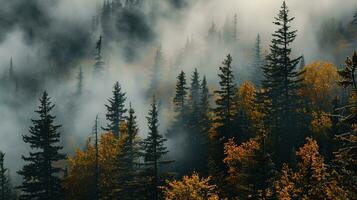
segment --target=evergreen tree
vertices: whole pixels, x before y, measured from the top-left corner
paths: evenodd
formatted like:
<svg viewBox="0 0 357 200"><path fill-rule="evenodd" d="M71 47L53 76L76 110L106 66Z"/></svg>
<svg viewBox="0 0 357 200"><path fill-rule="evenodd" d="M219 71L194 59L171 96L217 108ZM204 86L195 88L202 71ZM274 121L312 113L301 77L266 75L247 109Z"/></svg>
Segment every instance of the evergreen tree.
<svg viewBox="0 0 357 200"><path fill-rule="evenodd" d="M99 183L100 177L99 158L99 139L98 134L99 136L98 129L98 123L99 119L97 114L96 116L95 121L93 128L93 134L95 138L94 139L95 156L94 171L95 186L94 191L94 199L97 200L100 198L100 187Z"/></svg>
<svg viewBox="0 0 357 200"><path fill-rule="evenodd" d="M77 86L77 92L76 90L77 95L81 96L80 95L82 94L83 88L83 77L84 79L83 75L82 68L81 66L77 75L77 81L78 79Z"/></svg>
<svg viewBox="0 0 357 200"><path fill-rule="evenodd" d="M218 75L220 79L220 89L213 92L217 95L216 104L217 106L214 111L217 118L214 122L220 125L217 127L217 131L218 137L224 141L227 141L228 138L234 137L234 130L232 130L232 124L234 117L234 109L233 111L235 94L236 88L236 84L232 81L234 81L234 77L232 69L232 58L230 54L223 62L223 66L219 68L221 72Z"/></svg>
<svg viewBox="0 0 357 200"><path fill-rule="evenodd" d="M126 100L125 93L120 90L122 90L120 85L117 81L114 86L113 92L113 97L108 99L109 103L110 104L106 105L107 111L106 118L109 122L104 130L108 131L112 131L113 134L118 137L121 136L120 133L120 126L121 122L123 122L125 118L124 115L127 110L124 104Z"/></svg>
<svg viewBox="0 0 357 200"><path fill-rule="evenodd" d="M0 200L8 200L13 199L12 196L12 191L9 179L8 180L7 173L8 169L6 169L4 165L4 161L5 153L4 153L0 151Z"/></svg>
<svg viewBox="0 0 357 200"><path fill-rule="evenodd" d="M228 141L228 139L234 137L236 132L235 132L233 124L234 116L235 116L234 109L234 99L236 88L234 81L233 83L234 78L232 68L232 58L229 54L223 62L223 66L219 68L221 72L218 75L220 79L220 86L219 90L214 91L217 96L216 103L216 107L214 110L215 114L215 118L212 125L214 130L214 134L210 133L211 138L210 143L209 156L209 172L213 177L215 184L219 186L222 190L226 189L225 184L226 186L225 175L226 177L227 167L223 164L224 154L224 143ZM227 195L226 190L221 192Z"/></svg>
<svg viewBox="0 0 357 200"><path fill-rule="evenodd" d="M210 101L210 94L208 89L206 77L204 76L200 85L200 90L199 121L198 125L199 127L199 146L198 151L197 149L199 155L196 159L198 164L197 171L204 175L208 175L208 168L207 170L208 165L208 161L209 139L209 130L211 126L210 118L209 114L210 110L209 99Z"/></svg>
<svg viewBox="0 0 357 200"><path fill-rule="evenodd" d="M300 100L298 94L301 84L300 73L296 72L296 67L299 62L300 57L293 59L290 57L291 51L290 47L296 36L296 30L291 30L290 23L295 19L290 17L289 16L289 11L285 2L284 1L274 24L278 26L278 29L274 32L272 42L270 46L270 53L267 57L267 62L263 69L265 78L262 83L263 87L266 92L267 97L270 101L270 107L266 108L270 110L269 117L269 124L271 124L273 145L277 149L276 158L281 165L281 162L288 161L295 144L297 144L299 140L301 127L299 127L299 122L297 110L299 106Z"/></svg>
<svg viewBox="0 0 357 200"><path fill-rule="evenodd" d="M200 115L200 85L199 74L196 68L195 69L191 78L191 82L189 104L190 112L191 110L190 116L191 120L190 121L192 125L194 125L198 123Z"/></svg>
<svg viewBox="0 0 357 200"><path fill-rule="evenodd" d="M262 68L264 64L264 59L261 50L261 39L259 33L256 38L256 42L254 48L254 55L252 65L253 71L253 75L252 80L255 85L255 86L259 87L263 79L263 75Z"/></svg>
<svg viewBox="0 0 357 200"><path fill-rule="evenodd" d="M161 46L160 45L156 51L154 62L154 64L152 68L151 80L150 85L149 94L153 94L157 95L156 93L161 82L161 80L160 80L162 76L161 73L163 66L163 58Z"/></svg>
<svg viewBox="0 0 357 200"><path fill-rule="evenodd" d="M139 177L138 164L141 153L140 154L140 149L138 137L138 129L135 112L133 108L132 108L130 103L129 111L129 115L126 121L126 132L123 136L123 145L121 151L116 159L116 166L115 166L117 174L116 176L117 182L117 188L115 194L120 199L138 199L139 197L136 192L138 187L140 187L139 182Z"/></svg>
<svg viewBox="0 0 357 200"><path fill-rule="evenodd" d="M153 101L151 105L151 109L149 110L149 114L147 118L148 122L149 133L147 138L143 140L142 145L143 151L144 164L147 168L149 177L149 183L147 184L149 195L149 199L155 200L159 199L159 188L161 180L160 179L159 169L161 165L170 163L172 161L163 161L163 156L168 153L167 147L164 144L167 140L159 133L158 128L159 125L157 104L154 96Z"/></svg>
<svg viewBox="0 0 357 200"><path fill-rule="evenodd" d="M60 125L54 125L55 116L51 115L51 112L54 106L50 101L47 92L44 92L40 100L39 110L34 111L39 114L39 119L33 119L32 121L33 125L29 129L29 135L24 135L23 138L24 142L29 144L32 149L27 157L22 155L22 158L25 162L25 166L17 173L23 177L23 183L18 188L22 190L20 197L20 199L52 199L54 200L62 198L63 194L61 191L61 184L58 175L63 169L55 165L55 163L66 158L66 155L59 152L63 147L58 145L60 138L60 134L58 131Z"/></svg>
<svg viewBox="0 0 357 200"><path fill-rule="evenodd" d="M185 114L185 111L187 107L187 90L185 73L182 71L181 71L177 78L176 89L175 97L174 98L175 110L178 114L178 119L181 120L182 120Z"/></svg>
<svg viewBox="0 0 357 200"><path fill-rule="evenodd" d="M102 53L102 36L100 36L98 42L97 40L96 47L94 57L95 62L94 67L94 73L100 73L104 70L104 66L105 64L103 60Z"/></svg>

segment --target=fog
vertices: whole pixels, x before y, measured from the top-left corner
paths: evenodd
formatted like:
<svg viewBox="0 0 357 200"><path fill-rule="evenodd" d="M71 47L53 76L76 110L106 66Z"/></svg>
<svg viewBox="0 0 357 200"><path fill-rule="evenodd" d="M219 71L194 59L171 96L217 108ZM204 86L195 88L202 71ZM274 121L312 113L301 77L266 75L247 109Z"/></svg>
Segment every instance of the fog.
<svg viewBox="0 0 357 200"><path fill-rule="evenodd" d="M0 150L6 153L6 165L10 170L14 180L18 183L19 179L15 172L22 167L21 155L27 155L29 146L23 142L21 135L26 134L31 123L30 119L38 117L33 112L38 107L38 99L43 91L47 91L56 105L54 113L57 117L56 123L63 125L61 129L64 150L70 154L77 148L82 148L86 138L90 135L96 114L99 114L101 126L105 126L105 107L115 81L119 81L123 89L127 94L127 105L131 102L137 114L141 136L145 137L147 129L145 117L149 108L151 95L147 93L149 87L156 49L161 45L164 60L161 82L164 95L159 96L160 102L160 129L163 134L169 125L172 117L172 104L170 104L176 76L180 70L184 70L189 77L194 68L208 77L210 88L217 86L216 77L221 62L228 53L233 54L235 74L238 82L251 77L252 70L249 66L256 37L260 33L264 53L268 51L272 33L276 29L272 23L281 6L282 0L230 0L144 1L129 12L139 12L138 17L130 18L129 28L116 30L105 36L101 23L93 30L93 19L101 15L103 0L0 0L0 76L3 80L0 89ZM296 40L293 45L293 56L304 54L306 62L322 59L337 60L324 54L319 45L318 40L321 24L333 18L347 24L357 9L357 2L353 0L321 0L317 1L305 0L286 0L291 16L295 17L292 27L298 30ZM237 41L233 44L213 41L207 37L209 28L214 23L218 33L225 25L233 23L234 15L237 15ZM93 52L99 35L103 35L103 53L105 68L102 76L93 75ZM76 96L77 73L81 66L84 73L83 92L80 97ZM13 58L13 67L16 78L16 87L6 81L9 72L10 58ZM169 2L181 2L180 5Z"/></svg>

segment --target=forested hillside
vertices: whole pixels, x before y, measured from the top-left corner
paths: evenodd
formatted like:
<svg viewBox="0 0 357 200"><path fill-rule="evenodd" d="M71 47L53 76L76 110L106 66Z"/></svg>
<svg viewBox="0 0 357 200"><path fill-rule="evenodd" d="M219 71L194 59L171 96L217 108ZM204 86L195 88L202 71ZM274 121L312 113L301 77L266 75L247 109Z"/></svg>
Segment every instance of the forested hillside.
<svg viewBox="0 0 357 200"><path fill-rule="evenodd" d="M269 0L263 3L255 0L250 3L231 0L224 2L216 0L162 0L154 1L132 0L76 0L29 1L15 0L1 3L0 10L0 112L0 200L92 200L104 199L133 200L159 200L277 199L334 200L357 199L357 2L349 1L336 3L330 0L318 11L314 2ZM325 16L328 10L333 17Z"/></svg>

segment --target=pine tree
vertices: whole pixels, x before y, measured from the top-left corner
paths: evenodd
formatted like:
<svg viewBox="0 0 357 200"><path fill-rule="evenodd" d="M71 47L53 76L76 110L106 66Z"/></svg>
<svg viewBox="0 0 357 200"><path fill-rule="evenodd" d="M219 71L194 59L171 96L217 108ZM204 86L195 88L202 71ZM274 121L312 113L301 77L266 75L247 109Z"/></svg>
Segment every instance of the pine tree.
<svg viewBox="0 0 357 200"><path fill-rule="evenodd" d="M233 109L234 105L234 99L236 88L236 84L232 81L234 81L234 77L232 69L232 58L230 54L223 62L223 66L219 68L222 73L218 74L220 80L219 85L220 83L220 89L213 92L217 95L216 104L217 106L214 111L217 118L214 122L219 124L218 129L217 127L217 132L219 139L223 139L223 141L227 141L229 138L234 137L234 130L232 130L232 123L234 119L234 113Z"/></svg>
<svg viewBox="0 0 357 200"><path fill-rule="evenodd" d="M261 39L259 33L256 38L256 42L254 48L254 55L252 65L253 71L253 75L252 80L255 85L255 86L260 87L261 83L261 82L263 79L263 75L262 68L264 64L264 59L261 50Z"/></svg>
<svg viewBox="0 0 357 200"><path fill-rule="evenodd" d="M94 67L94 73L102 73L103 69L104 71L104 66L105 64L103 60L102 53L102 36L100 36L98 42L97 40L96 47L94 57L95 62Z"/></svg>
<svg viewBox="0 0 357 200"><path fill-rule="evenodd" d="M196 68L195 69L191 78L191 84L189 98L189 107L191 112L190 115L191 120L190 121L192 124L193 125L197 124L199 120L200 110L200 85L199 74Z"/></svg>
<svg viewBox="0 0 357 200"><path fill-rule="evenodd" d="M95 138L94 137L95 158L94 169L95 187L94 195L95 195L94 199L98 200L100 197L100 188L99 184L100 176L99 157L99 139L98 134L99 136L98 129L98 120L99 122L98 114L95 119L95 122L93 128L93 134Z"/></svg>
<svg viewBox="0 0 357 200"><path fill-rule="evenodd" d="M83 77L84 79L83 75L82 68L81 66L77 75L77 82L78 80L77 85L77 89L76 93L79 97L82 93L83 89Z"/></svg>
<svg viewBox="0 0 357 200"><path fill-rule="evenodd" d="M187 104L187 90L185 73L182 71L181 71L177 78L176 89L175 97L174 98L175 110L178 114L178 118L181 119L183 119L185 111Z"/></svg>
<svg viewBox="0 0 357 200"><path fill-rule="evenodd" d="M66 158L66 155L59 152L63 147L58 145L60 138L60 134L58 131L60 125L54 125L55 116L51 115L51 112L54 106L50 101L47 92L44 92L40 100L40 104L39 109L35 111L39 115L39 119L33 119L32 121L33 125L29 129L29 135L23 135L23 141L29 144L32 149L27 157L22 155L22 158L25 162L25 166L17 173L23 177L23 183L18 188L22 190L20 197L20 199L62 199L61 184L58 175L63 169L55 165L55 163Z"/></svg>
<svg viewBox="0 0 357 200"><path fill-rule="evenodd" d="M149 93L150 95L154 94L157 95L158 90L161 83L161 80L160 80L162 76L161 73L163 66L163 58L161 46L159 46L156 51L154 62L152 69L151 79Z"/></svg>
<svg viewBox="0 0 357 200"><path fill-rule="evenodd" d="M133 108L132 108L130 103L129 111L129 115L126 121L126 132L123 136L123 145L121 151L116 159L115 163L115 167L117 174L116 176L117 186L115 193L115 196L119 197L119 199L138 199L138 195L140 195L136 193L138 187L140 187L139 181L139 173L138 169L139 159L141 155L138 137L138 129L135 112Z"/></svg>
<svg viewBox="0 0 357 200"><path fill-rule="evenodd" d="M296 72L296 67L300 59L300 57L291 60L291 50L290 46L296 36L296 30L290 30L290 23L295 19L289 17L289 11L284 0L277 18L276 16L274 23L279 28L273 34L272 44L270 46L270 53L267 57L267 62L263 69L265 78L262 83L263 88L266 92L267 98L271 101L269 109L269 123L271 124L273 145L277 147L276 158L279 162L288 161L291 154L294 144L298 143L298 140L301 136L299 130L302 130L298 122L303 120L297 118L298 116L297 110L300 105L298 93L302 81L300 77L301 73Z"/></svg>
<svg viewBox="0 0 357 200"><path fill-rule="evenodd" d="M143 140L142 145L143 151L144 165L147 166L148 174L150 179L148 185L149 199L155 200L159 199L159 188L161 180L160 179L159 169L161 165L170 163L170 161L163 161L163 156L168 153L167 147L165 145L166 139L159 133L158 128L159 125L157 104L154 96L153 101L151 105L151 109L149 110L149 114L147 118L148 122L149 133L147 138Z"/></svg>
<svg viewBox="0 0 357 200"><path fill-rule="evenodd" d="M209 173L213 176L213 180L222 190L226 189L225 184L226 186L225 175L226 177L227 167L223 164L224 154L224 143L228 141L228 139L235 136L235 132L233 124L234 116L235 116L234 109L234 99L236 88L234 81L233 83L234 78L232 68L232 58L229 54L223 62L223 66L219 68L221 72L218 75L220 79L220 89L213 92L217 95L216 104L216 108L214 109L215 117L213 121L212 127L210 131L210 137L209 160ZM221 191L227 195L226 191ZM212 129L214 133L211 133Z"/></svg>
<svg viewBox="0 0 357 200"><path fill-rule="evenodd" d="M4 165L4 161L5 153L4 153L0 151L0 200L8 200L13 199L11 186L10 183L9 179L7 176L8 169L6 169Z"/></svg>
<svg viewBox="0 0 357 200"><path fill-rule="evenodd" d="M113 134L118 137L121 136L120 133L120 126L121 122L123 122L125 118L124 115L127 110L124 104L126 100L125 93L121 91L122 89L118 81L114 85L113 93L113 97L108 99L109 103L110 104L106 105L107 111L106 118L109 122L104 130L108 131L112 131Z"/></svg>

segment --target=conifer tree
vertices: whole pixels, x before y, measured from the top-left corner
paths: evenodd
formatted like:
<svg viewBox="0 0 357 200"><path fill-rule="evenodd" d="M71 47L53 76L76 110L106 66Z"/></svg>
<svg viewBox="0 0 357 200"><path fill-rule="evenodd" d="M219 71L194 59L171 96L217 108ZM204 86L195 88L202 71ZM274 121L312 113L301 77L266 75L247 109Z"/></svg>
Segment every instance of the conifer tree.
<svg viewBox="0 0 357 200"><path fill-rule="evenodd" d="M185 73L182 71L181 71L177 78L176 89L175 97L174 98L175 110L178 114L178 117L180 120L183 119L185 110L187 105L187 90Z"/></svg>
<svg viewBox="0 0 357 200"><path fill-rule="evenodd" d="M217 118L218 119L214 122L220 124L217 128L217 133L220 139L222 139L225 141L234 136L234 132L232 129L232 124L234 117L234 113L233 109L234 105L234 98L236 89L236 85L234 82L234 77L232 69L232 58L230 54L223 62L223 66L220 67L220 74L218 74L220 80L219 84L221 89L214 91L217 96L216 103L217 106L214 111Z"/></svg>
<svg viewBox="0 0 357 200"><path fill-rule="evenodd" d="M263 75L262 68L264 64L264 60L261 49L261 39L259 33L256 38L256 40L254 48L253 63L252 61L253 75L252 80L255 85L255 86L259 87L263 79Z"/></svg>
<svg viewBox="0 0 357 200"><path fill-rule="evenodd" d="M113 95L112 97L108 99L109 104L105 105L107 109L107 111L106 118L109 122L105 128L102 128L107 131L112 131L113 134L118 137L121 136L120 133L120 125L124 120L125 119L124 115L127 110L124 104L126 100L126 93L122 92L122 89L118 81L114 85L113 92L112 90Z"/></svg>
<svg viewBox="0 0 357 200"><path fill-rule="evenodd" d="M59 152L63 147L58 144L60 140L60 134L58 131L61 125L55 125L54 121L56 117L51 114L51 112L54 107L50 100L46 91L41 96L39 109L35 111L39 116L39 119L33 119L32 121L33 125L29 128L29 135L23 135L23 141L29 144L32 150L30 151L29 156L22 156L22 158L25 162L25 166L17 173L23 177L23 182L18 188L22 190L20 197L20 199L61 199L63 195L61 191L61 184L58 175L63 169L55 165L55 163L66 158L66 155Z"/></svg>
<svg viewBox="0 0 357 200"><path fill-rule="evenodd" d="M302 130L298 122L299 121L297 110L300 105L300 99L298 95L298 90L300 89L301 83L300 73L297 72L296 67L301 57L291 59L291 49L290 47L296 36L296 30L291 30L290 23L295 19L289 16L289 11L284 0L278 15L275 19L274 23L278 28L272 35L273 37L269 55L267 57L267 62L263 69L265 78L262 83L263 88L266 92L267 98L271 101L269 109L269 124L271 124L273 145L277 147L276 158L280 162L289 160L294 144L298 143L298 139L302 139L299 130Z"/></svg>
<svg viewBox="0 0 357 200"><path fill-rule="evenodd" d="M104 70L104 66L105 64L103 60L102 53L102 36L100 36L98 42L97 40L95 51L94 58L95 62L94 67L94 73L100 73Z"/></svg>
<svg viewBox="0 0 357 200"><path fill-rule="evenodd" d="M200 85L199 74L196 68L195 69L191 78L191 84L189 98L189 105L191 113L190 112L191 123L193 123L193 125L197 124L199 120L200 108Z"/></svg>
<svg viewBox="0 0 357 200"><path fill-rule="evenodd" d="M151 80L150 85L149 94L153 94L157 95L156 93L161 82L161 73L163 66L163 58L161 46L159 46L156 51L154 62L154 64L152 68L151 76Z"/></svg>
<svg viewBox="0 0 357 200"><path fill-rule="evenodd" d="M138 137L138 129L135 112L133 108L132 108L130 103L129 111L129 115L126 121L126 130L123 136L123 145L121 151L117 157L115 163L115 167L117 174L116 176L117 186L115 194L120 199L139 199L137 192L137 187L140 187L139 182L139 173L138 169L139 159L141 155Z"/></svg>
<svg viewBox="0 0 357 200"><path fill-rule="evenodd" d="M0 151L0 200L8 200L12 199L12 192L10 187L10 183L8 178L7 175L8 169L6 169L4 165L4 161L5 153L4 153Z"/></svg>
<svg viewBox="0 0 357 200"><path fill-rule="evenodd" d="M160 179L159 169L161 165L167 164L172 161L163 161L163 156L168 153L167 147L165 145L166 140L159 132L158 127L159 129L158 112L157 104L154 96L152 101L151 108L147 117L149 132L147 138L143 140L142 145L143 151L144 165L147 167L149 179L149 183L147 185L148 187L149 197L147 198L155 200L159 199L159 188L161 180Z"/></svg>

